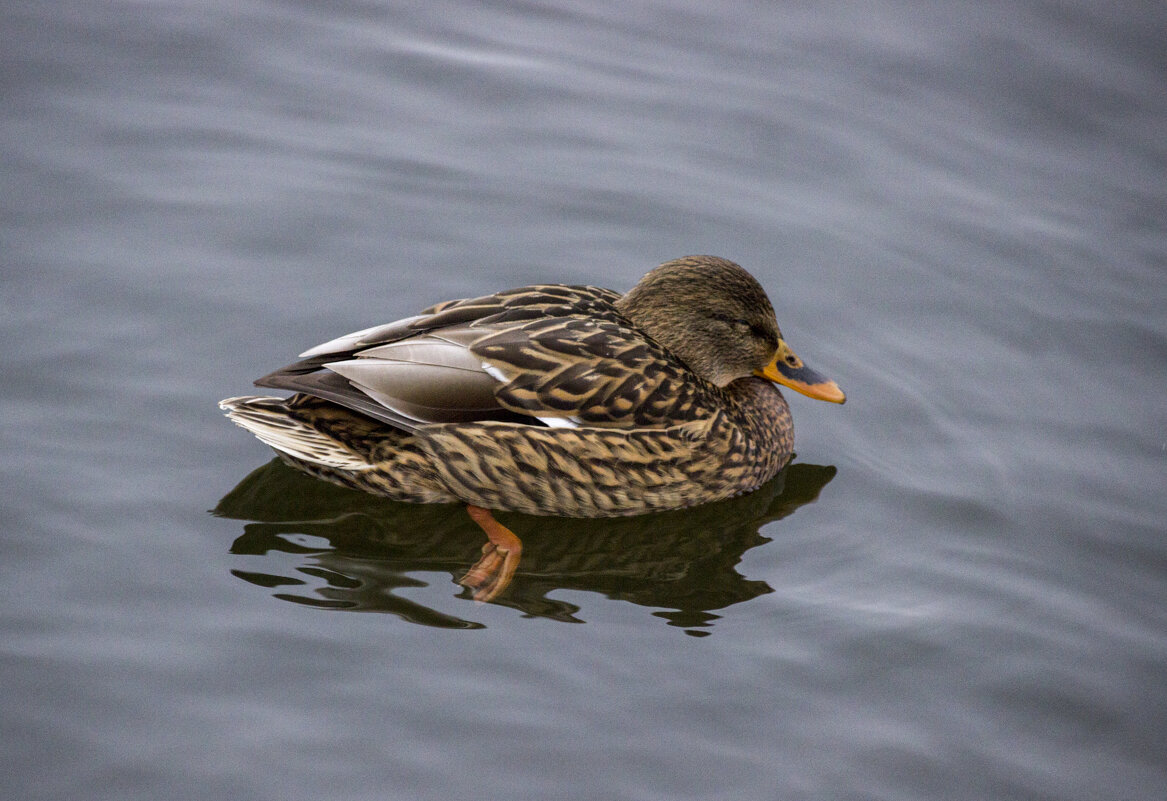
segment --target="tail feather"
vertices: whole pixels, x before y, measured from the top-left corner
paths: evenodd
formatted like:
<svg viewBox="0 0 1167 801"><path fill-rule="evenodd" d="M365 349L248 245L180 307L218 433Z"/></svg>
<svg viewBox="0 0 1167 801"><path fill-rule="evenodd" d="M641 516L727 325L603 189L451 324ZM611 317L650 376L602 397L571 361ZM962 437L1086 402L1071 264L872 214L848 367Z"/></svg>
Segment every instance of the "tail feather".
<svg viewBox="0 0 1167 801"><path fill-rule="evenodd" d="M301 420L292 413L287 399L271 397L242 396L221 400L219 406L232 421L278 451L308 464L348 471L364 471L374 468L366 457Z"/></svg>

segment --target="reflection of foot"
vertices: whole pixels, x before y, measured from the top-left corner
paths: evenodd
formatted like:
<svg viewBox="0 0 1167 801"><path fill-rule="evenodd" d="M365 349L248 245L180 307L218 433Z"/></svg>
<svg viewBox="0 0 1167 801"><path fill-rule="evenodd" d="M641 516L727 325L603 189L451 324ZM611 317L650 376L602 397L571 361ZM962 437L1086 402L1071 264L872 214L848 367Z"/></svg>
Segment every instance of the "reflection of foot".
<svg viewBox="0 0 1167 801"><path fill-rule="evenodd" d="M489 539L482 549L482 556L458 582L470 589L474 600L484 602L493 600L507 588L519 564L522 551L522 542L514 533L494 519L490 510L468 504L467 513L484 531Z"/></svg>

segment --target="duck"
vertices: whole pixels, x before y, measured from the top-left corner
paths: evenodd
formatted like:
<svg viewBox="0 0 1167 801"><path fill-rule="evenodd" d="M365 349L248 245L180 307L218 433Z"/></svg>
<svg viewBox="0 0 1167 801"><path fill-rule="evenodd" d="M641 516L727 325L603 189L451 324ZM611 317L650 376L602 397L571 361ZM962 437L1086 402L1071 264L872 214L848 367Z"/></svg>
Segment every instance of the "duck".
<svg viewBox="0 0 1167 801"><path fill-rule="evenodd" d="M632 516L696 506L752 492L776 476L793 455L794 430L790 408L778 385L819 400L842 404L846 397L836 383L805 364L785 342L766 291L746 269L725 258L699 254L669 261L651 270L627 293L586 285L539 284L435 304L415 315L341 336L302 352L296 361L254 381L256 386L293 392L290 397L239 396L218 403L228 418L274 449L281 459L305 473L350 488L408 503L460 503L487 537L482 555L461 580L476 601L493 601L508 587L521 561L522 540L493 516L497 512L576 518Z"/></svg>

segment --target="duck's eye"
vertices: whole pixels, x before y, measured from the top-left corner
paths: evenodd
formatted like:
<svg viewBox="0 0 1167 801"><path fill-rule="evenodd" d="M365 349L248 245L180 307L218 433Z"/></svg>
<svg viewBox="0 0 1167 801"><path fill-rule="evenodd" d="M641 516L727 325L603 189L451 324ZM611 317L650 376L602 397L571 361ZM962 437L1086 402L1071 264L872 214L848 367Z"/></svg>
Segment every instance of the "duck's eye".
<svg viewBox="0 0 1167 801"><path fill-rule="evenodd" d="M734 318L728 315L718 314L714 314L711 318L725 324L746 330L752 330L752 326L747 320L740 318Z"/></svg>

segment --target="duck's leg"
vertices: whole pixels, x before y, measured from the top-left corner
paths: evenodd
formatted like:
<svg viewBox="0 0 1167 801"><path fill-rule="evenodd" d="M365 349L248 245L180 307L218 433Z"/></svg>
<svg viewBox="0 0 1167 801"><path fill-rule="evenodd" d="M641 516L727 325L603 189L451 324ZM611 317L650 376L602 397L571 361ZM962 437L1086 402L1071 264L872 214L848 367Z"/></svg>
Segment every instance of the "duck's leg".
<svg viewBox="0 0 1167 801"><path fill-rule="evenodd" d="M472 520L482 528L489 540L482 548L483 555L460 580L460 584L472 590L473 600L484 602L491 601L507 588L520 562L522 547L521 540L511 531L497 521L487 509L468 504L467 511Z"/></svg>

